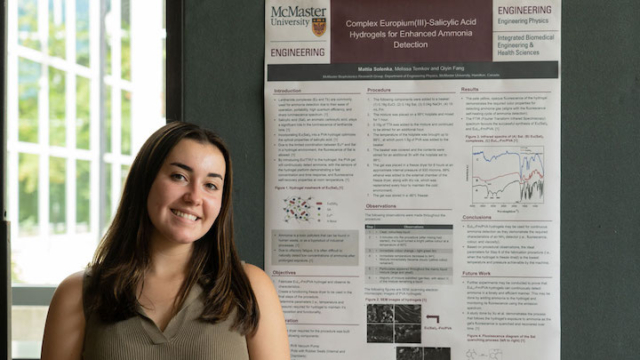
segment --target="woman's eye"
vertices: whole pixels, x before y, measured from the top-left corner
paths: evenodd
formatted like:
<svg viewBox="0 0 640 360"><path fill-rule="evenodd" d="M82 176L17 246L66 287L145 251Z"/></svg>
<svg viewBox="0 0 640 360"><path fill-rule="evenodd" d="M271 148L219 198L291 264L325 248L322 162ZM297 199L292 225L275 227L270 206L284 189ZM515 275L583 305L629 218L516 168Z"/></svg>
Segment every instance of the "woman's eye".
<svg viewBox="0 0 640 360"><path fill-rule="evenodd" d="M206 183L206 187L210 190L217 190L218 188L218 186L217 185L212 183L208 183L207 185Z"/></svg>
<svg viewBox="0 0 640 360"><path fill-rule="evenodd" d="M172 179L177 180L186 180L186 178L181 174L172 174L171 177Z"/></svg>

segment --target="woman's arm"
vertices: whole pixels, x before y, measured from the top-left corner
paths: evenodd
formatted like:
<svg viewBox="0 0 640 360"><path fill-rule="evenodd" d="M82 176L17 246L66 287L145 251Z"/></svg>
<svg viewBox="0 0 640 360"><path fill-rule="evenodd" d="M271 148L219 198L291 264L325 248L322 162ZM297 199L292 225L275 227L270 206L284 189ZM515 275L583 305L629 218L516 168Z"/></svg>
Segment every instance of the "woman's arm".
<svg viewBox="0 0 640 360"><path fill-rule="evenodd" d="M283 313L277 293L271 280L266 273L259 268L249 264L245 264L244 269L250 281L253 290L257 299L260 312L260 317L256 333L252 336L247 336L247 343L249 354L251 360L289 360L290 358L288 337Z"/></svg>
<svg viewBox="0 0 640 360"><path fill-rule="evenodd" d="M82 299L83 277L83 272L79 272L68 277L59 285L54 294L50 305L45 326L42 348L41 360L81 360L82 353L85 325L85 319Z"/></svg>

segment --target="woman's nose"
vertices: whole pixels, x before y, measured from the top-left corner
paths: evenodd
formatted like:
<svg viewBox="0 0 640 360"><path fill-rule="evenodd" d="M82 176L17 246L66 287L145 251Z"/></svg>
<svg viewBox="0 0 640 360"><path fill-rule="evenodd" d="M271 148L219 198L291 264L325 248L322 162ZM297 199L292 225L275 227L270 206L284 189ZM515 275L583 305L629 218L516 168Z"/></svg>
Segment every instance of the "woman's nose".
<svg viewBox="0 0 640 360"><path fill-rule="evenodd" d="M196 185L190 185L187 189L187 190L183 196L184 201L191 203L195 205L199 205L200 204L202 200L202 196L201 189Z"/></svg>

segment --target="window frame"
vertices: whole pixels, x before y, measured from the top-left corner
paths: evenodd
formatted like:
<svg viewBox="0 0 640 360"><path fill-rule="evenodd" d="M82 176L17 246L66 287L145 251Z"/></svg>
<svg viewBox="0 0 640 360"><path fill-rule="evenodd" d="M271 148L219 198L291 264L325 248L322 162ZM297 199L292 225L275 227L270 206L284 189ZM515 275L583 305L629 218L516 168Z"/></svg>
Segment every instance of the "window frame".
<svg viewBox="0 0 640 360"><path fill-rule="evenodd" d="M0 160L2 165L0 168L0 174L3 191L0 194L0 209L2 209L2 220L0 228L0 238L1 242L0 249L0 285L6 290L0 298L0 321L3 325L0 329L0 338L2 342L0 349L4 349L2 357L11 359L11 334L10 330L11 310L12 303L11 299L12 293L11 288L10 269L11 263L10 259L9 224L6 218L6 208L5 189L7 189L5 180L6 166L7 139L6 135L7 117L6 111L0 112L0 134L2 138L3 147L0 153ZM0 99L3 109L7 109L6 82L7 66L6 62L7 56L7 41L8 31L7 6L0 6L0 23L3 29L3 36L0 37Z"/></svg>
<svg viewBox="0 0 640 360"><path fill-rule="evenodd" d="M121 98L124 91L137 94L131 79L122 80L120 49L122 43L119 35L112 39L112 59L120 59L112 62L112 75L105 74L105 25L106 1L90 2L90 67L79 66L76 59L75 16L75 0L66 2L65 38L66 59L54 58L48 54L47 44L42 44L41 51L26 49L9 43L9 39L16 39L17 15L12 19L10 14L17 14L17 2L11 1L0 9L0 18L5 31L0 40L2 55L0 61L2 68L0 76L0 94L5 110L14 89L7 89L8 77L17 76L17 66L18 58L36 60L46 72L42 72L42 77L48 79L49 65L65 71L66 103L66 147L55 148L49 145L49 131L39 131L38 144L25 144L18 141L9 141L9 134L17 134L17 124L13 124L7 119L16 119L18 115L3 111L0 117L3 147L0 159L3 165L0 172L2 178L3 190L0 196L3 220L0 235L2 242L0 249L0 278L4 283L4 296L0 296L0 320L3 324L0 334L6 341L0 348L6 348L7 358L11 359L11 317L12 305L39 306L48 306L55 290L55 286L11 285L11 229L17 230L18 223L11 224L7 215L17 219L17 195L13 196L13 201L7 202L12 195L5 193L8 165L13 160L16 170L18 153L40 152L39 196L39 224L49 224L48 211L49 194L48 157L57 153L66 159L66 231L73 233L75 225L75 191L76 160L91 160L90 188L104 189L104 184L97 184L103 178L104 166L111 163L113 167L111 173L112 193L119 194L122 165L131 165L135 154L123 155L120 150L120 132ZM165 116L165 120L182 120L182 16L183 0L163 2L166 19L166 53L171 55L166 57L165 74L165 114L177 111L180 116ZM90 150L77 150L75 140L76 78L80 74L91 80ZM112 123L112 136L111 153L106 153L98 126L103 130L105 117L105 102L100 100L105 94L107 85L111 85ZM96 244L104 227L102 208L98 203L106 200L106 191L100 191L101 201L91 201L90 233L95 234ZM47 129L49 120L49 112L40 111L38 123ZM48 97L48 83L41 85L39 99ZM48 226L40 226L40 236L48 236ZM119 198L112 195L111 208L115 211ZM39 31L44 18L48 22L48 16L39 13ZM44 7L48 8L47 2L40 0L38 4L39 11ZM131 128L133 134L134 105L132 101ZM121 26L119 15L117 17L118 30ZM135 149L135 139L131 139L131 146ZM112 8L113 13L120 13L120 9ZM7 146L15 146L9 154ZM100 149L95 149L95 144L100 144ZM94 21L96 14L101 21ZM13 112L17 112L17 106L13 106Z"/></svg>

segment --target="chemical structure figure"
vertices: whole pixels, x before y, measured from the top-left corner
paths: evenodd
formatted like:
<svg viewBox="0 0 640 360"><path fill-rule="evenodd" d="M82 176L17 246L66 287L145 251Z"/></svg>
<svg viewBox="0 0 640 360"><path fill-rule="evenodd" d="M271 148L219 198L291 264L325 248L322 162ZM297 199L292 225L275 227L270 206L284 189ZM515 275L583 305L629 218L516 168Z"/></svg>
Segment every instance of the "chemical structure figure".
<svg viewBox="0 0 640 360"><path fill-rule="evenodd" d="M480 352L482 353L477 353L475 349L470 349L466 351L466 356L468 360L481 360L485 359L494 360L502 360L503 358L503 353L501 349L491 349L487 352L489 353Z"/></svg>
<svg viewBox="0 0 640 360"><path fill-rule="evenodd" d="M289 222L294 220L300 222L311 222L314 218L314 212L319 216L322 209L322 203L312 201L313 197L304 198L297 196L292 196L284 199L284 205L283 210L285 213L284 221Z"/></svg>
<svg viewBox="0 0 640 360"><path fill-rule="evenodd" d="M502 360L502 350L500 349L492 349L490 350L489 351L489 358L493 360Z"/></svg>

